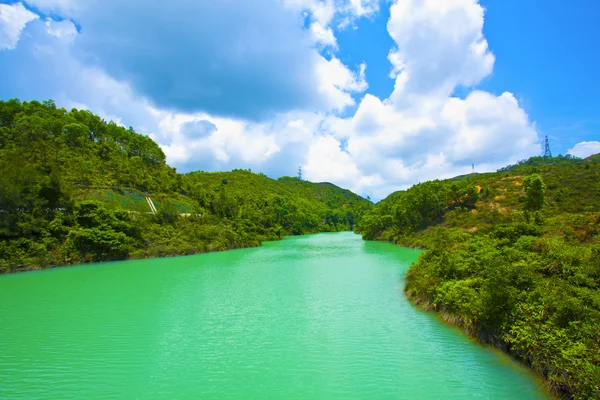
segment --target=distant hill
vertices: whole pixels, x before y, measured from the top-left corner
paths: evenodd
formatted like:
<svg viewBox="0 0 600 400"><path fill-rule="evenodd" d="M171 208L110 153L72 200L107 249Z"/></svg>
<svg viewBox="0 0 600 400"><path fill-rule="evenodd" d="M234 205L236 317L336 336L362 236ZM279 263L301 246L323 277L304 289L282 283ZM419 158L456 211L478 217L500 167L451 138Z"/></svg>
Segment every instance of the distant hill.
<svg viewBox="0 0 600 400"><path fill-rule="evenodd" d="M552 166L568 166L581 165L586 162L582 159L568 154L565 156L561 155L554 157L535 156L528 159L519 161L517 164L507 166L498 170L498 172L514 172L519 171L524 172L529 171L531 167Z"/></svg>
<svg viewBox="0 0 600 400"><path fill-rule="evenodd" d="M355 223L372 205L369 201L347 190L328 183L314 183L289 177L285 177L275 180L260 174L255 174L245 170L235 170L231 172L196 172L188 173L184 177L189 186L190 195L196 199L200 205L223 217L231 217L235 214L240 217L254 220L269 219L269 224L276 224L282 228L285 234L299 234L323 231L333 231L353 228Z"/></svg>
<svg viewBox="0 0 600 400"><path fill-rule="evenodd" d="M400 245L426 249L415 265L411 266L406 277L406 294L418 307L438 312L442 318L463 328L466 332L484 342L493 344L509 352L547 379L547 386L556 394L565 398L585 399L600 398L600 357L598 351L600 340L600 158L596 155L584 160L564 157L549 159L537 157L494 173L424 183L391 195L363 216L356 229L365 239L390 241Z"/></svg>
<svg viewBox="0 0 600 400"><path fill-rule="evenodd" d="M159 146L149 138L111 122L107 122L88 111L57 108L54 102L24 102L15 99L0 102L0 226L0 273L87 262L186 254L260 245L261 241L281 239L286 235L350 229L373 204L359 196L333 185L299 181L293 178L271 179L263 175L241 170L223 173L196 172L182 175L166 164L165 156Z"/></svg>
<svg viewBox="0 0 600 400"><path fill-rule="evenodd" d="M589 156L584 160L591 162L600 163L600 153Z"/></svg>

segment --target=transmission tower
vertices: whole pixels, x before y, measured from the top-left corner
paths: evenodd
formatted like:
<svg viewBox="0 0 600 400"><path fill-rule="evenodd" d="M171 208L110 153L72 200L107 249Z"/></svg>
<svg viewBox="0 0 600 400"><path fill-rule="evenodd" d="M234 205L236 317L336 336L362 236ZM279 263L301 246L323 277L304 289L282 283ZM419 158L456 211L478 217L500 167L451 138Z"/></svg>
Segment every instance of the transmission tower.
<svg viewBox="0 0 600 400"><path fill-rule="evenodd" d="M303 177L302 179L302 170L301 166L299 166L298 171L298 180L302 181Z"/></svg>
<svg viewBox="0 0 600 400"><path fill-rule="evenodd" d="M552 158L552 154L551 152L549 140L547 134L545 137L545 145L544 158Z"/></svg>

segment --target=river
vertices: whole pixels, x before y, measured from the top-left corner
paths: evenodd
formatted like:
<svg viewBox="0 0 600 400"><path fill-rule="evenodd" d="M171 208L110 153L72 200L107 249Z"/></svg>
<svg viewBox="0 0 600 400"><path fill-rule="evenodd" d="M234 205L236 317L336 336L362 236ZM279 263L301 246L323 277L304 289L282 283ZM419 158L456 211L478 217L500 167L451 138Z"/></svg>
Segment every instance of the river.
<svg viewBox="0 0 600 400"><path fill-rule="evenodd" d="M121 262L53 269L44 271L0 276L0 398L5 399L366 399L548 399L540 388L541 382L526 369L498 351L474 343L456 329L440 322L433 314L418 311L404 298L402 277L419 252L383 243L363 242L360 237L349 232L288 238L256 248L184 257Z"/></svg>

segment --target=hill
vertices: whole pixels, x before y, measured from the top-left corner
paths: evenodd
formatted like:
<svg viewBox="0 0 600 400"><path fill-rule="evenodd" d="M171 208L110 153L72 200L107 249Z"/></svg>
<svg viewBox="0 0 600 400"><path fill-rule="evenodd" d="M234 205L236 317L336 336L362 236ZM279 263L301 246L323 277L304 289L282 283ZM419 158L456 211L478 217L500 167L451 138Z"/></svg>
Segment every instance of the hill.
<svg viewBox="0 0 600 400"><path fill-rule="evenodd" d="M427 182L390 196L366 214L356 228L367 239L392 241L398 245L425 248L418 262L408 270L405 293L420 308L438 312L445 320L460 326L468 333L484 342L493 344L509 352L546 378L550 390L563 397L582 399L600 398L600 183L600 163L591 159L588 163L578 159L541 162L537 159L495 173L475 175L459 180Z"/></svg>
<svg viewBox="0 0 600 400"><path fill-rule="evenodd" d="M527 167L557 166L572 166L581 165L585 163L583 159L567 154L566 156L558 155L560 156L552 157L536 156L528 159L519 161L517 164L507 166L498 170L498 172L519 171L527 170Z"/></svg>
<svg viewBox="0 0 600 400"><path fill-rule="evenodd" d="M88 111L58 109L53 102L22 102L14 99L0 102L0 247L0 273L87 262L188 254L260 245L261 241L281 239L286 235L350 229L373 204L359 196L331 184L299 181L293 178L274 180L262 175L240 170L224 173L197 173L181 174L166 164L165 156L159 146L149 138L111 122L107 122Z"/></svg>
<svg viewBox="0 0 600 400"><path fill-rule="evenodd" d="M199 204L218 216L230 218L234 216L260 222L264 226L279 226L284 234L292 234L296 235L324 231L335 231L352 229L356 220L362 216L371 206L370 202L351 192L328 183L313 183L289 177L284 177L274 180L260 174L255 174L245 170L235 170L231 172L194 172L184 175L190 186L190 194L198 200Z"/></svg>
<svg viewBox="0 0 600 400"><path fill-rule="evenodd" d="M591 162L596 162L596 163L600 162L600 153L589 156L585 159L586 161Z"/></svg>

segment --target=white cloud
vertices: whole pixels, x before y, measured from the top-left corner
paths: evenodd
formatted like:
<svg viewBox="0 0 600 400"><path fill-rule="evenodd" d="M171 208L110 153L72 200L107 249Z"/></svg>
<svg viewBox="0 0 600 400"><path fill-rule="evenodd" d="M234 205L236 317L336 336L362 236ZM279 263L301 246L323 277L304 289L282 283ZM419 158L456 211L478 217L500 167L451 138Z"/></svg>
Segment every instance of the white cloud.
<svg viewBox="0 0 600 400"><path fill-rule="evenodd" d="M126 3L116 0L107 0L92 3L63 0L29 0L28 5L44 12L67 19L59 22L47 20L48 33L70 39L73 44L68 54L86 67L102 70L118 81L127 82L131 89L159 108L189 112L204 111L216 115L259 120L269 118L274 114L297 109L316 111L342 109L344 104L349 103L342 87L336 83L323 81L322 66L324 60L315 46L335 48L336 39L330 24L337 10L333 0L309 3L303 0L293 7L286 7L281 0L257 0L238 3L231 8L232 0L216 2L191 2L187 0L173 0L167 8L155 3L140 2L143 6L135 6L135 1ZM304 29L299 11L309 6L312 23L310 29ZM337 94L323 97L315 87ZM79 34L69 19L76 21L82 28ZM325 103L329 98L334 103Z"/></svg>
<svg viewBox="0 0 600 400"><path fill-rule="evenodd" d="M317 23L321 24L326 27L330 24L334 17L336 12L336 8L335 4L333 0L322 0L320 1L311 1L309 7L313 18Z"/></svg>
<svg viewBox="0 0 600 400"><path fill-rule="evenodd" d="M497 96L487 92L474 90L464 98L452 97L456 87L475 85L492 72L495 59L483 35L484 9L474 0L398 0L392 4L388 30L396 45L389 56L392 67L392 77L396 79L394 91L389 99L383 100L368 94L361 101L355 114L347 118L329 117L325 123L328 140L321 139L320 156L330 160L329 170L338 171L335 175L338 183L380 198L392 191L406 188L415 183L438 178L446 178L470 172L474 163L477 171L489 171L539 152L540 148L537 130L512 93L507 92ZM309 168L306 174L307 178L322 178L318 168ZM346 176L340 173L343 163L351 163ZM361 177L369 177L368 184L361 184ZM327 152L322 149L323 143L328 143ZM325 163L321 160L314 165Z"/></svg>
<svg viewBox="0 0 600 400"><path fill-rule="evenodd" d="M60 14L65 17L73 17L76 12L80 10L84 7L86 2L79 0L24 0L26 4L36 8L36 9L46 13L51 13Z"/></svg>
<svg viewBox="0 0 600 400"><path fill-rule="evenodd" d="M357 16L355 17L369 16L379 11L380 0L349 0L344 9L352 15Z"/></svg>
<svg viewBox="0 0 600 400"><path fill-rule="evenodd" d="M351 93L357 93L364 92L368 87L365 77L366 64L361 64L356 72L353 72L338 59L334 56L329 61L322 57L317 65L317 72L320 79L320 84L317 90L321 96L323 103L335 109L340 111L347 107L356 104Z"/></svg>
<svg viewBox="0 0 600 400"><path fill-rule="evenodd" d="M353 166L350 170L357 169L362 177L380 177L372 186L361 185L354 172L342 177L339 173L337 182L355 190L361 190L376 198L381 198L393 191L406 188L413 184L431 179L446 178L470 172L474 163L478 171L491 171L540 151L536 129L511 93L498 96L476 90L465 99L447 98L437 113L422 114L411 109L398 111L393 103L380 101L377 97L366 95L354 116L349 118L330 117L327 121L327 133L339 146L330 145L329 152L338 154L328 156L330 160L350 159ZM323 174L314 173L315 169L308 169L306 176L310 179L321 179ZM339 147L341 140L347 143L345 150Z"/></svg>
<svg viewBox="0 0 600 400"><path fill-rule="evenodd" d="M303 11L305 16L310 20L310 30L312 39L319 47L326 48L337 49L337 42L332 26L340 30L344 29L350 25L356 20L363 17L369 17L379 11L379 6L380 0L283 0L285 5L290 8L298 11Z"/></svg>
<svg viewBox="0 0 600 400"><path fill-rule="evenodd" d="M306 163L308 147L311 144L321 118L313 114L301 114L294 113L280 116L266 123L257 123L198 114L192 115L174 114L166 116L159 124L160 134L151 136L162 144L169 162L187 169L216 170L230 170L234 168L250 168L276 176L294 174L297 167ZM201 124L199 135L197 124Z"/></svg>
<svg viewBox="0 0 600 400"><path fill-rule="evenodd" d="M45 22L49 34L63 39L68 42L74 40L78 32L76 28L72 22L67 20L59 21L55 21L49 18Z"/></svg>
<svg viewBox="0 0 600 400"><path fill-rule="evenodd" d="M356 181L360 179L362 175L351 156L351 155L341 150L339 141L328 135L327 136L317 137L312 141L308 151L307 163L304 168L304 172L314 180L319 181L328 181L339 182Z"/></svg>
<svg viewBox="0 0 600 400"><path fill-rule="evenodd" d="M303 30L299 15L282 6L281 0L258 0L247 2L233 9L222 3L191 3L186 0L176 0L166 9L158 6L124 7L121 1L108 0L93 4L61 0L34 0L27 4L49 13L61 13L61 17L73 18L83 27L80 34L70 20L46 20L46 32L72 45L62 51L63 59L70 58L69 64L102 71L116 81L123 82L135 93L158 108L191 113L201 111L216 115L258 120L268 119L274 114L300 109L315 112L340 111L355 102L351 95L367 88L362 74L353 72L335 57L325 60L308 37L317 35L322 45L335 47L336 39L329 25L336 11L333 0L311 4L314 22L309 30ZM37 52L56 52L52 45L35 45ZM43 42L49 42L37 29L34 33ZM36 17L19 3L18 8Z"/></svg>
<svg viewBox="0 0 600 400"><path fill-rule="evenodd" d="M592 155L600 153L600 141L585 141L583 142L577 143L574 147L570 149L567 153L580 158L586 158Z"/></svg>
<svg viewBox="0 0 600 400"><path fill-rule="evenodd" d="M534 126L530 123L527 115L519 105L513 94L507 92L497 96L481 91L474 91L464 100L456 98L450 98L444 107L441 114L442 122L452 134L448 140L445 152L449 160L455 163L469 164L473 162L479 164L486 162L501 162L511 158L525 158L531 154L535 154L539 152L538 136Z"/></svg>
<svg viewBox="0 0 600 400"><path fill-rule="evenodd" d="M16 3L14 4L0 4L0 50L7 49L13 49L17 46L22 30L28 22L32 21L39 18L38 15L26 9L22 3Z"/></svg>
<svg viewBox="0 0 600 400"><path fill-rule="evenodd" d="M483 34L484 10L476 0L404 0L395 2L391 7L391 15L388 24L388 30L397 47L390 52L389 58L393 65L392 74L397 77L395 90L391 97L397 106L408 106L450 96L458 85L475 85L492 72L495 59L494 55L489 51L487 42Z"/></svg>
<svg viewBox="0 0 600 400"><path fill-rule="evenodd" d="M346 2L338 0L337 5L335 0L283 0L285 5L292 10L300 11L304 11L311 21L318 23L324 27L328 27L334 19L336 13L342 12L342 8L346 6Z"/></svg>
<svg viewBox="0 0 600 400"><path fill-rule="evenodd" d="M3 82L0 92L2 98L18 97L24 100L34 99L40 100L53 98L59 105L66 107L88 108L103 117L130 125L143 132L150 132L155 128L157 123L167 112L158 110L146 99L136 94L129 82L116 80L97 67L83 64L71 55L72 42L77 39L75 27L68 21L44 21L37 19L28 24L17 48L6 52L0 52L0 72L5 76L12 77Z"/></svg>
<svg viewBox="0 0 600 400"><path fill-rule="evenodd" d="M310 26L310 31L313 39L316 43L322 47L329 47L337 50L337 39L336 39L332 29L323 27L320 23L314 22Z"/></svg>

